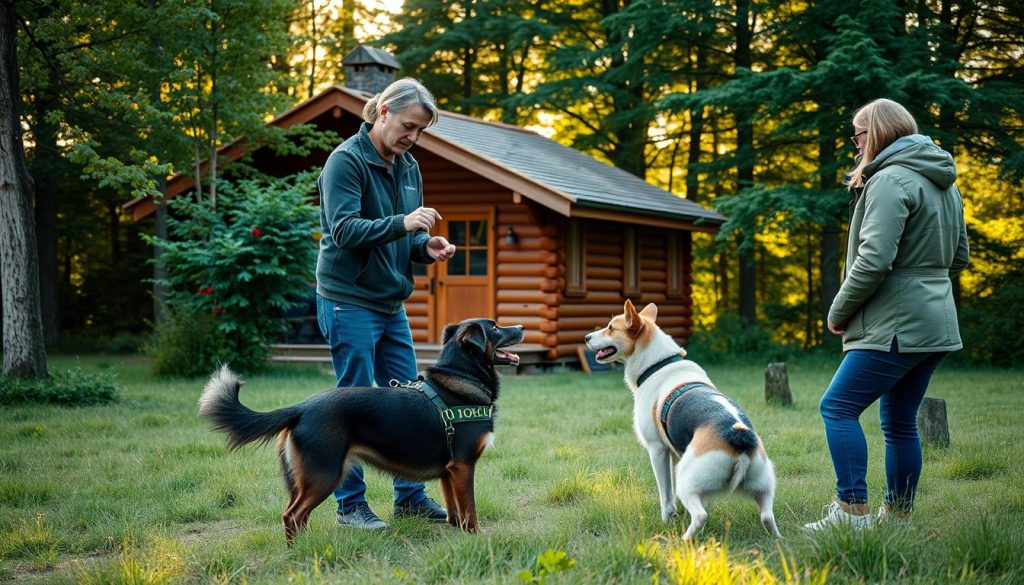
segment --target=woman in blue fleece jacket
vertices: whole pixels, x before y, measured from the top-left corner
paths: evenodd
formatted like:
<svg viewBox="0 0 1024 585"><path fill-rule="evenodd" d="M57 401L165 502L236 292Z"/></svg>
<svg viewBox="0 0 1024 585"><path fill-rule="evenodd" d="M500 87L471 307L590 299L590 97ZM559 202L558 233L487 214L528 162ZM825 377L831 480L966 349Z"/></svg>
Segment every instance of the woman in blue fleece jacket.
<svg viewBox="0 0 1024 585"><path fill-rule="evenodd" d="M363 112L365 121L358 132L331 153L319 178L321 238L316 272L318 323L330 347L338 387L386 386L391 379L412 380L417 374L412 338L403 303L413 291L412 261L424 264L451 259L456 249L444 237L428 235L440 215L434 209L423 206L422 178L417 163L408 150L415 144L424 129L437 122L438 111L432 94L416 80L407 78L394 82L367 103ZM367 506L362 467L353 465L336 492L339 525L381 530L388 526ZM444 522L447 511L425 495L423 484L395 478L395 516L418 515Z"/></svg>

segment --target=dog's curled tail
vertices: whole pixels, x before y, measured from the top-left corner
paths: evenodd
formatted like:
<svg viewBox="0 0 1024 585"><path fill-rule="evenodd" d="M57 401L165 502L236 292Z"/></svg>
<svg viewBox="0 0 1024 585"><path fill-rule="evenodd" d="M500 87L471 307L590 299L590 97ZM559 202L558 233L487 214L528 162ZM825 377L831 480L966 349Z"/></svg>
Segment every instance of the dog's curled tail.
<svg viewBox="0 0 1024 585"><path fill-rule="evenodd" d="M211 375L199 400L199 414L211 422L216 430L224 430L228 435L228 444L231 451L254 441L266 443L283 429L291 427L298 421L302 411L295 407L288 407L265 413L253 411L239 402L239 392L242 382L226 364Z"/></svg>

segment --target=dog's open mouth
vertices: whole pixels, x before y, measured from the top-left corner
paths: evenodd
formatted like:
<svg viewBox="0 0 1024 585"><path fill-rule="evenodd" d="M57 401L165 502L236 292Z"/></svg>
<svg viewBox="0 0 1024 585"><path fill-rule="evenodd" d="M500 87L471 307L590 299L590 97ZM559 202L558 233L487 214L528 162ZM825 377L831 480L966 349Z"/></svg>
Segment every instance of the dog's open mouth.
<svg viewBox="0 0 1024 585"><path fill-rule="evenodd" d="M508 365L517 366L520 360L519 356L516 354L504 351L500 349L494 349L495 365Z"/></svg>
<svg viewBox="0 0 1024 585"><path fill-rule="evenodd" d="M597 351L595 355L596 359L600 362L604 362L610 359L617 353L617 349L613 346L608 346L601 349Z"/></svg>

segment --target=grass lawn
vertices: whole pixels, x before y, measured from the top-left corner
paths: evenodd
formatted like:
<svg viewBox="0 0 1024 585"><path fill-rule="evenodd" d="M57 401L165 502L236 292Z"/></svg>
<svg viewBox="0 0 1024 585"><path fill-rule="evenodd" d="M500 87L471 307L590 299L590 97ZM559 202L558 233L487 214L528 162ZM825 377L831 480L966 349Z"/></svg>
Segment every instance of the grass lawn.
<svg viewBox="0 0 1024 585"><path fill-rule="evenodd" d="M651 583L794 582L865 583L1024 583L1024 458L1015 455L1024 405L1024 372L941 367L928 394L947 399L952 447L927 450L915 519L909 528L888 526L854 536L838 531L813 540L801 534L800 525L819 517L835 486L816 404L839 359L804 358L788 363L794 407L766 407L763 397L763 364L707 365L712 380L744 406L761 435L779 473L775 512L785 539L774 542L761 528L754 502L737 496L715 501L697 547L682 544L687 515L663 524L647 456L631 430L631 397L618 375L569 373L504 377L496 443L477 466L476 491L482 534L474 536L416 519L395 521L387 532L371 534L336 528L333 501L322 503L292 549L285 548L280 516L285 499L275 455L270 447L227 452L223 435L211 432L195 411L203 380L156 380L141 358L115 356L51 357L51 367L113 370L122 389L122 401L109 406L74 408L39 406L5 407L0 415L0 581L90 583L321 583ZM242 402L260 411L288 405L332 384L327 369L287 367L248 380L242 391ZM869 484L874 505L885 487L877 406L863 416L871 451ZM373 471L367 473L369 503L390 522L390 479ZM428 483L428 492L441 502L436 481Z"/></svg>

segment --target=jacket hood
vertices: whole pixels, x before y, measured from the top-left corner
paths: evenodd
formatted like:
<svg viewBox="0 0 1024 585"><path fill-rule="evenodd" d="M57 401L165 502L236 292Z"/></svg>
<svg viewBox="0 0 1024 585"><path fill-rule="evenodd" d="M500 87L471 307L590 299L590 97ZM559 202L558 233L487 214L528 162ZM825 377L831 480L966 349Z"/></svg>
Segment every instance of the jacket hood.
<svg viewBox="0 0 1024 585"><path fill-rule="evenodd" d="M896 165L912 170L922 175L941 188L946 189L955 183L957 175L956 167L951 154L936 146L929 137L917 134L899 138L883 150L865 169L865 176L869 178L884 168Z"/></svg>

